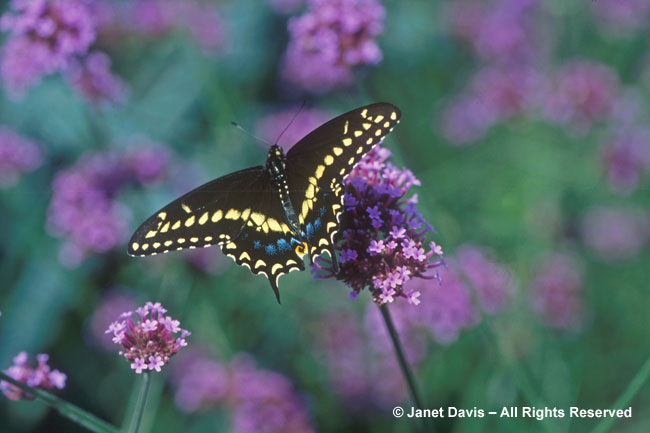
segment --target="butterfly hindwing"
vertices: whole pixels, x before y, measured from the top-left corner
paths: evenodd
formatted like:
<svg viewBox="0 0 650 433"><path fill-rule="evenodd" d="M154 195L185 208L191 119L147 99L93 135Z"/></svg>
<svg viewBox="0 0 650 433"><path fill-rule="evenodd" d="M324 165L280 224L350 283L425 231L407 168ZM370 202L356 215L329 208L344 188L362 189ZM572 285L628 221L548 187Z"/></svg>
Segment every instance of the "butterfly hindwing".
<svg viewBox="0 0 650 433"><path fill-rule="evenodd" d="M287 152L287 175L292 202L301 225L307 230L309 224L314 225L320 218L320 227L314 235L315 240L310 242L310 254L315 251L317 255L325 251L330 252L334 260L332 243L334 235L338 229L338 221L343 208L343 180L361 159L389 133L400 120L401 114L398 108L388 103L377 103L358 108L329 121L306 136Z"/></svg>

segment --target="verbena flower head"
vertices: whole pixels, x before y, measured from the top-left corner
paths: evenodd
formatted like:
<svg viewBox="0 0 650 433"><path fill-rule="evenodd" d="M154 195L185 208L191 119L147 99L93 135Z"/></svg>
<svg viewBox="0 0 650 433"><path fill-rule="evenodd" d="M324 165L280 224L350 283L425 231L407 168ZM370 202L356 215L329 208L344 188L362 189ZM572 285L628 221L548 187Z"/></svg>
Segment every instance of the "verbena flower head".
<svg viewBox="0 0 650 433"><path fill-rule="evenodd" d="M7 375L18 381L26 384L30 386L47 390L55 388L62 389L65 387L67 376L63 373L56 369L52 370L48 364L49 356L46 354L40 354L36 356L37 362L37 367L32 367L28 362L28 356L26 352L20 352L13 360L14 364L4 371ZM35 397L28 394L16 387L4 381L0 381L0 390L4 393L6 397L12 400L32 399Z"/></svg>
<svg viewBox="0 0 650 433"><path fill-rule="evenodd" d="M602 0L594 3L590 5L592 9L600 19L607 30L626 36L642 28L647 23L650 18L650 3L644 0Z"/></svg>
<svg viewBox="0 0 650 433"><path fill-rule="evenodd" d="M456 256L459 266L462 271L475 291L479 302L484 311L489 314L495 314L502 310L510 298L514 290L514 284L513 277L507 269L492 259L485 253L484 249L476 245L468 244L463 244L457 251Z"/></svg>
<svg viewBox="0 0 650 433"><path fill-rule="evenodd" d="M303 137L316 128L332 118L329 114L323 111L316 109L301 109L295 107L274 112L262 118L256 126L256 135L268 141L274 141L282 134L277 144L283 147L284 151L286 152ZM283 132L286 126L286 131Z"/></svg>
<svg viewBox="0 0 650 433"><path fill-rule="evenodd" d="M283 74L286 80L301 87L306 90L316 92L324 92L336 87L348 85L353 82L353 67L376 64L382 60L382 53L374 38L383 32L385 11L378 0L310 0L307 12L301 16L290 20L288 24L290 39L284 59Z"/></svg>
<svg viewBox="0 0 650 433"><path fill-rule="evenodd" d="M121 244L128 233L125 219L126 211L117 199L120 192L130 186L148 184L161 178L167 165L168 157L164 148L157 144L139 139L131 144L131 150L122 153L114 152L93 153L82 156L74 166L57 174L53 182L53 194L49 209L48 228L53 235L66 238L58 259L68 267L77 267L89 253L103 253Z"/></svg>
<svg viewBox="0 0 650 433"><path fill-rule="evenodd" d="M582 232L585 243L601 258L606 261L624 260L633 257L639 253L650 237L650 217L646 211L637 207L620 208L616 207L596 207L589 210L585 216L582 227Z"/></svg>
<svg viewBox="0 0 650 433"><path fill-rule="evenodd" d="M461 0L450 3L450 20L453 32L472 46L478 55L485 59L505 63L518 63L530 59L539 54L534 34L539 0L495 0L491 1L477 0Z"/></svg>
<svg viewBox="0 0 650 433"><path fill-rule="evenodd" d="M587 60L572 60L559 70L545 104L545 112L549 120L556 123L570 126L575 132L584 133L595 123L601 122L609 118L613 111L617 99L620 95L620 86L619 79L615 71L607 65Z"/></svg>
<svg viewBox="0 0 650 433"><path fill-rule="evenodd" d="M499 123L508 121L516 116L529 113L537 107L547 85L543 77L532 68L525 65L510 65L497 67L491 66L481 69L472 79L467 89L453 99L442 115L442 130L453 145L464 145L476 141L484 135L489 128Z"/></svg>
<svg viewBox="0 0 650 433"><path fill-rule="evenodd" d="M161 371L161 367L167 364L171 356L175 354L183 347L188 346L185 338L192 333L180 327L180 322L165 314L167 310L162 307L160 303L147 302L144 306L121 314L119 320L113 322L105 332L113 334L113 342L120 345L124 349L119 352L130 364L132 369L139 374L147 370Z"/></svg>
<svg viewBox="0 0 650 433"><path fill-rule="evenodd" d="M79 61L73 61L66 72L66 77L78 93L91 104L98 105L105 103L118 103L124 100L126 93L126 85L122 80L111 73L111 60L107 55L101 52L93 52L83 59Z"/></svg>
<svg viewBox="0 0 650 433"><path fill-rule="evenodd" d="M42 153L38 145L33 141L18 134L11 129L5 126L0 126L0 189L8 188L14 185L18 180L22 173L34 170L42 163Z"/></svg>
<svg viewBox="0 0 650 433"><path fill-rule="evenodd" d="M419 304L419 292L404 289L405 283L414 278L435 278L434 269L442 265L442 249L432 241L428 245L424 236L434 228L416 211L417 196L405 197L411 187L420 184L409 169L399 169L387 160L391 153L386 149L377 146L359 163L345 181L345 211L342 215L340 240L336 243L340 272L335 276L331 262L321 256L312 270L317 278L335 277L345 282L352 290L351 296L355 298L364 287L368 287L375 302L382 304L392 303L400 297L415 305Z"/></svg>
<svg viewBox="0 0 650 433"><path fill-rule="evenodd" d="M646 172L650 171L650 131L636 127L627 127L615 135L607 144L603 152L603 162L610 187L617 194L625 195L634 191L638 186L641 178Z"/></svg>
<svg viewBox="0 0 650 433"><path fill-rule="evenodd" d="M555 253L546 257L537 265L529 291L533 309L548 327L566 330L576 330L582 322L585 312L583 296L583 274L579 263L573 256L566 253Z"/></svg>
<svg viewBox="0 0 650 433"><path fill-rule="evenodd" d="M309 419L305 406L289 380L281 374L258 368L252 358L245 354L238 354L228 364L211 359L204 354L195 352L190 356L180 355L184 358L174 366L172 377L175 388L174 400L179 408L186 412L209 410L221 406L226 407L231 415L229 431L235 431L241 433L278 433L282 432L301 433L310 433L314 431Z"/></svg>
<svg viewBox="0 0 650 433"><path fill-rule="evenodd" d="M43 76L65 70L73 56L84 55L95 39L95 23L87 1L83 0L12 0L11 5L12 10L3 15L0 25L3 31L10 32L9 40L5 46L0 67L6 88L12 96L20 98L29 87L38 83Z"/></svg>

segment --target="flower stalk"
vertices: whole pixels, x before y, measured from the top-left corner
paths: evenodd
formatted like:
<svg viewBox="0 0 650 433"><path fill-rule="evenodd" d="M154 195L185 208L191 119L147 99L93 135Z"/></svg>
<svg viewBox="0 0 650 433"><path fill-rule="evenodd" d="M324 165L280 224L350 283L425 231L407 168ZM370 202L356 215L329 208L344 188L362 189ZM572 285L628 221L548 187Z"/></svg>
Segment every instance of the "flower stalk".
<svg viewBox="0 0 650 433"><path fill-rule="evenodd" d="M422 399L413 373L406 359L399 337L392 320L386 303L379 306L379 307L387 329L394 347L396 356L401 370L408 387L410 396L418 409L423 409Z"/></svg>
<svg viewBox="0 0 650 433"><path fill-rule="evenodd" d="M119 429L98 418L94 415L46 391L31 387L15 379L0 370L0 379L7 382L55 409L63 416L95 433L120 433Z"/></svg>
<svg viewBox="0 0 650 433"><path fill-rule="evenodd" d="M138 397L136 401L127 433L137 433L141 424L149 393L150 386L151 380L151 374L148 372L144 372L142 375L142 379L140 385L140 389Z"/></svg>

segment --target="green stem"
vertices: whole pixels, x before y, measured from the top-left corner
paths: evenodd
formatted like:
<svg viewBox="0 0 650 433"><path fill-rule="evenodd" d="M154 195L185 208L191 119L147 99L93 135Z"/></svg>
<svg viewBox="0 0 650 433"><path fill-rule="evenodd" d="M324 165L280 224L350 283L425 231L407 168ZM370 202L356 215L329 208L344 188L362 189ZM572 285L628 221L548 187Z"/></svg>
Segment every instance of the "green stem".
<svg viewBox="0 0 650 433"><path fill-rule="evenodd" d="M413 373L406 359L400 340L393 323L387 306L384 304L379 307L383 317L387 329L392 341L401 371L407 383L411 397L418 409L423 409L422 401L420 395Z"/></svg>
<svg viewBox="0 0 650 433"><path fill-rule="evenodd" d="M650 377L650 356L648 358L620 396L616 401L612 407L613 410L621 409L629 405L632 400L640 390ZM592 433L606 433L616 421L616 418L604 418L592 431Z"/></svg>
<svg viewBox="0 0 650 433"><path fill-rule="evenodd" d="M149 372L144 372L142 375L142 379L140 387L140 391L133 411L131 420L127 433L137 433L140 426L146 404L148 396L150 385L151 380L151 376Z"/></svg>
<svg viewBox="0 0 650 433"><path fill-rule="evenodd" d="M10 377L4 372L0 371L0 379L10 383L23 391L57 410L62 415L74 422L86 428L91 431L98 433L119 433L119 429L111 425L78 407L66 401L61 399L46 391L31 387Z"/></svg>

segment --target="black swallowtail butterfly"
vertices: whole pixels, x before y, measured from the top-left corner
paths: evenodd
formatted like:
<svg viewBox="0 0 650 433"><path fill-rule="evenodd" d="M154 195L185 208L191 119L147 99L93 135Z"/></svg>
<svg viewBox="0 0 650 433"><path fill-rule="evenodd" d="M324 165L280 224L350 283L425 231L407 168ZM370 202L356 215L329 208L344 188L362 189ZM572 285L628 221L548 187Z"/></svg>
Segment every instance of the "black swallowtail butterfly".
<svg viewBox="0 0 650 433"><path fill-rule="evenodd" d="M217 245L239 265L247 266L254 274L264 274L269 280L278 301L280 301L277 283L280 276L296 269L304 270L303 256L308 253L311 263L320 254L327 251L337 269L333 238L338 229L339 217L343 209L343 180L366 153L382 140L400 120L400 110L390 103L376 103L353 110L327 122L310 133L293 146L285 156L280 146L274 145L270 148L265 166L256 166L232 173L202 185L162 208L142 224L133 235L128 246L128 254L135 256L146 256L176 250Z"/></svg>

